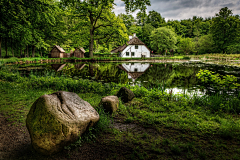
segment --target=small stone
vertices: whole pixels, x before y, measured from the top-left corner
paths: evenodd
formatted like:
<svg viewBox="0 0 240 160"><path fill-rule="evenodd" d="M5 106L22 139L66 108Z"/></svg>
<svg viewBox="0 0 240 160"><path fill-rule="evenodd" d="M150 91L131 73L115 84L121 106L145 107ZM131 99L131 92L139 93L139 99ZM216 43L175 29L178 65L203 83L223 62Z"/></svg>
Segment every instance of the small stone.
<svg viewBox="0 0 240 160"><path fill-rule="evenodd" d="M62 150L63 148L78 140L79 138L88 128L93 126L99 119L99 115L95 109L87 102L81 99L76 93L61 91L48 95L44 95L37 99L31 107L26 120L26 125L30 135L33 148L37 151L45 155L49 155L54 154Z"/></svg>
<svg viewBox="0 0 240 160"><path fill-rule="evenodd" d="M117 97L121 98L121 100L125 103L126 103L132 100L135 96L133 92L127 88L125 87L122 87L119 91L118 90Z"/></svg>
<svg viewBox="0 0 240 160"><path fill-rule="evenodd" d="M119 104L119 100L117 96L109 96L102 98L100 104L104 109L106 111L110 113L116 112L117 108L118 110Z"/></svg>

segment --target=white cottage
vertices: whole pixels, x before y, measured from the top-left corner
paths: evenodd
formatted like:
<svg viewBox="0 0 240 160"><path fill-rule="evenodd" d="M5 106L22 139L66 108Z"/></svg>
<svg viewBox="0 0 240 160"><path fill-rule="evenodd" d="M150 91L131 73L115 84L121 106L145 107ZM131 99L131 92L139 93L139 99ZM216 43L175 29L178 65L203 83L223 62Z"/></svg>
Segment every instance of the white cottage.
<svg viewBox="0 0 240 160"><path fill-rule="evenodd" d="M150 51L148 47L137 37L135 33L134 33L132 37L130 34L129 39L130 40L126 43L129 45L124 44L123 46L120 46L112 50L111 53L119 53L119 57L128 58L138 58L145 57L149 58L150 56Z"/></svg>

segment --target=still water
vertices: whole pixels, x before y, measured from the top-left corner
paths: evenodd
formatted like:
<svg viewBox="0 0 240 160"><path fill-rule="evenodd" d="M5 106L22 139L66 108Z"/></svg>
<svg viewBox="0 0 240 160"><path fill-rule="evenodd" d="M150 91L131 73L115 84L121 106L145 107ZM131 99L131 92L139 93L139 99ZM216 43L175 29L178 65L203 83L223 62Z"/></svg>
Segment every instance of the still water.
<svg viewBox="0 0 240 160"><path fill-rule="evenodd" d="M218 73L223 76L226 75L235 75L238 79L238 83L240 83L240 68L231 66L210 64L200 63L191 63L187 62L187 63L125 63L80 63L74 64L70 63L62 64L33 64L17 66L19 71L22 75L27 75L31 72L36 75L53 74L60 76L62 75L66 75L75 79L87 79L104 83L108 83L112 82L125 84L142 86L149 89L153 88L157 88L166 92L176 94L176 93L189 94L193 94L204 95L207 91L201 89L196 76L200 69L206 69Z"/></svg>

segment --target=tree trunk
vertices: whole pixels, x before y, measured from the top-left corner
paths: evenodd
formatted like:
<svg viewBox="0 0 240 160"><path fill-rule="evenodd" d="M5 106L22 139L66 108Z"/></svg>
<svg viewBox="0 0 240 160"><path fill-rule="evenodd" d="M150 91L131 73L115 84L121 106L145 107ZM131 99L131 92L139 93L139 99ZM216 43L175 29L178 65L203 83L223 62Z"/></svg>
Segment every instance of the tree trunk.
<svg viewBox="0 0 240 160"><path fill-rule="evenodd" d="M26 50L27 48L27 57L29 58L28 45L27 46Z"/></svg>
<svg viewBox="0 0 240 160"><path fill-rule="evenodd" d="M12 57L14 57L14 53L13 44L11 40L11 43L12 53Z"/></svg>
<svg viewBox="0 0 240 160"><path fill-rule="evenodd" d="M40 53L42 58L42 49L40 47Z"/></svg>
<svg viewBox="0 0 240 160"><path fill-rule="evenodd" d="M26 47L24 50L24 59L26 56Z"/></svg>
<svg viewBox="0 0 240 160"><path fill-rule="evenodd" d="M2 37L0 37L0 59L2 56L2 52L1 54L2 49L1 49Z"/></svg>
<svg viewBox="0 0 240 160"><path fill-rule="evenodd" d="M91 77L94 77L93 66L92 64L89 64L89 73Z"/></svg>
<svg viewBox="0 0 240 160"><path fill-rule="evenodd" d="M35 57L35 48L36 48L33 44L32 49L32 57Z"/></svg>
<svg viewBox="0 0 240 160"><path fill-rule="evenodd" d="M90 39L89 52L89 56L90 58L93 57L93 51L94 39L94 35L92 29L90 31Z"/></svg>
<svg viewBox="0 0 240 160"><path fill-rule="evenodd" d="M5 38L5 49L6 53L5 57L7 57L8 53L7 55L7 38Z"/></svg>
<svg viewBox="0 0 240 160"><path fill-rule="evenodd" d="M20 47L20 58L22 58L22 47Z"/></svg>

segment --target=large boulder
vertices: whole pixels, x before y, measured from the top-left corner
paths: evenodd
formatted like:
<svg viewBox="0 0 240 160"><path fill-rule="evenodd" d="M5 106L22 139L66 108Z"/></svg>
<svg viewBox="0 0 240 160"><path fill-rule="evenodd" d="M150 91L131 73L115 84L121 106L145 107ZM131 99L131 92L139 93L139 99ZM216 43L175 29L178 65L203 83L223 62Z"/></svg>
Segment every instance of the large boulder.
<svg viewBox="0 0 240 160"><path fill-rule="evenodd" d="M116 111L118 109L119 105L119 100L117 96L105 96L107 97L103 97L101 100L100 104L105 110L106 111L110 113L112 113Z"/></svg>
<svg viewBox="0 0 240 160"><path fill-rule="evenodd" d="M121 98L121 100L125 103L126 103L132 100L135 96L133 92L127 88L125 87L122 87L119 91L118 90L117 97Z"/></svg>
<svg viewBox="0 0 240 160"><path fill-rule="evenodd" d="M93 126L99 119L99 115L95 109L87 102L83 100L76 94L71 92L60 91L49 95L44 95L37 99L32 106L27 116L26 125L30 135L33 148L37 151L45 155L50 155L58 152L62 150L65 146L70 144L78 140L79 136L81 136L88 128Z"/></svg>

